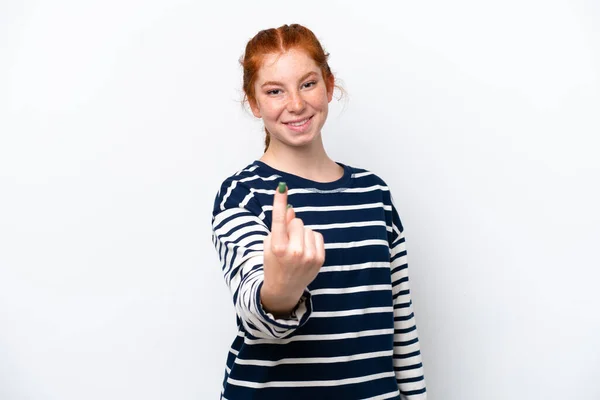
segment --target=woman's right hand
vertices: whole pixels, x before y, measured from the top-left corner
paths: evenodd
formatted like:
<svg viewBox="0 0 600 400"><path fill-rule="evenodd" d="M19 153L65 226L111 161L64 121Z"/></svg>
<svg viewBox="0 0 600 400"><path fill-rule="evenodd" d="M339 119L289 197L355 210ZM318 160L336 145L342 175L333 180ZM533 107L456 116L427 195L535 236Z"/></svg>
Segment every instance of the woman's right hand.
<svg viewBox="0 0 600 400"><path fill-rule="evenodd" d="M262 305L266 311L279 315L286 314L292 311L298 302L307 286L314 280L325 260L324 240L322 234L305 227L301 219L295 217L293 208L287 208L287 187L281 182L275 193L273 204L271 233L264 239L264 282L260 293Z"/></svg>

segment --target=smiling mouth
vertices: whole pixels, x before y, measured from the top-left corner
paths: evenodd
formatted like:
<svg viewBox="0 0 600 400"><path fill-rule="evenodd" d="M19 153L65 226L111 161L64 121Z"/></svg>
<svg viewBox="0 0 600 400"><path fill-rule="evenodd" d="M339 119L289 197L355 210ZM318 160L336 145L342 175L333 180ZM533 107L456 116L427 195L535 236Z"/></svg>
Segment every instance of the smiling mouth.
<svg viewBox="0 0 600 400"><path fill-rule="evenodd" d="M284 124L292 126L298 127L303 125L310 120L313 116L311 116L309 117L304 119L296 122L290 122L284 123Z"/></svg>

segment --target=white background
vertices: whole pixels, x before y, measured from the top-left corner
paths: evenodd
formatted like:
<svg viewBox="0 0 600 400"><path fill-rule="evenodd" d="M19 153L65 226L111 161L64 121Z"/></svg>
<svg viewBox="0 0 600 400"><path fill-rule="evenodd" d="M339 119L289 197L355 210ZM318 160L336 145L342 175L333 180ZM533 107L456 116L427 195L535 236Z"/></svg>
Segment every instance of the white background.
<svg viewBox="0 0 600 400"><path fill-rule="evenodd" d="M4 1L0 5L0 400L218 399L226 354L235 332L234 311L211 240L210 220L214 198L222 180L261 156L264 138L261 123L241 108L241 69L238 62L247 41L259 30L297 21L313 30L331 54L330 64L348 93L343 101L333 100L323 134L327 151L333 159L376 172L389 184L406 230L412 288L430 400L600 399L600 210L600 3L596 1L429 1L424 2L336 1L270 2L130 1Z"/></svg>

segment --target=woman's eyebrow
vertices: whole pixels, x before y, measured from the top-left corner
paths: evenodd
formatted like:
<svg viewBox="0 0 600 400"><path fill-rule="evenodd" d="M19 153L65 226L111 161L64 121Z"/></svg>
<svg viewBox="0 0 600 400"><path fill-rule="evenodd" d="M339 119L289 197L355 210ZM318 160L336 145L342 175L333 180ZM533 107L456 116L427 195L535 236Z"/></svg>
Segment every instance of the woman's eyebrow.
<svg viewBox="0 0 600 400"><path fill-rule="evenodd" d="M269 85L282 86L284 85L280 82L274 81L267 81L262 84L261 87L262 87ZM317 72L313 71L311 71L307 73L300 78L299 81L303 81L304 80L310 76L314 74L315 75L317 75Z"/></svg>

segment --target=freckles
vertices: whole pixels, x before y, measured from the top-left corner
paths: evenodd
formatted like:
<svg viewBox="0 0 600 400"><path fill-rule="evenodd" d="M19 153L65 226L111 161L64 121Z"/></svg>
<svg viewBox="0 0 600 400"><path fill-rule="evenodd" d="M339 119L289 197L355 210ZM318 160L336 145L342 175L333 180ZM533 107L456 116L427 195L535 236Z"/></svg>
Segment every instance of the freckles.
<svg viewBox="0 0 600 400"><path fill-rule="evenodd" d="M324 89L312 91L310 95L310 101L308 97L307 100L308 101L312 104L317 105L321 107L324 103L328 103L328 99L326 90L323 88Z"/></svg>
<svg viewBox="0 0 600 400"><path fill-rule="evenodd" d="M325 97L320 96L310 100L307 100L307 102L311 107L312 108L316 110L322 110L327 107L328 102L326 97Z"/></svg>
<svg viewBox="0 0 600 400"><path fill-rule="evenodd" d="M275 120L279 118L282 113L284 108L279 104L270 104L265 110L265 115L268 119L273 120Z"/></svg>

